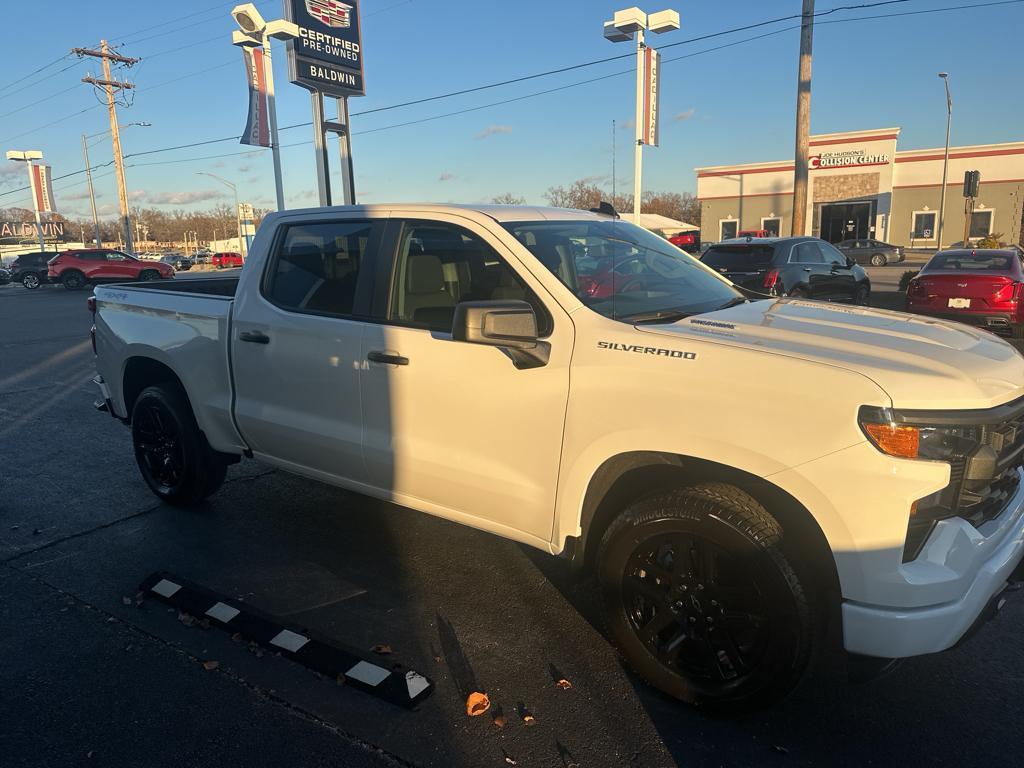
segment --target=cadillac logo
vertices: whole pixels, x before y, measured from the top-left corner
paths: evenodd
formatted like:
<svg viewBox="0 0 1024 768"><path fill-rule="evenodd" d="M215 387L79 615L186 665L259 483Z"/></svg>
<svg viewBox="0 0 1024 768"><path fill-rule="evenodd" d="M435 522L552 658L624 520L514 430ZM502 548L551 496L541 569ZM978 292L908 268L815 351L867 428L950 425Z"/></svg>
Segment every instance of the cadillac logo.
<svg viewBox="0 0 1024 768"><path fill-rule="evenodd" d="M306 9L311 16L329 27L340 28L351 28L351 12L353 7L338 0L305 0Z"/></svg>

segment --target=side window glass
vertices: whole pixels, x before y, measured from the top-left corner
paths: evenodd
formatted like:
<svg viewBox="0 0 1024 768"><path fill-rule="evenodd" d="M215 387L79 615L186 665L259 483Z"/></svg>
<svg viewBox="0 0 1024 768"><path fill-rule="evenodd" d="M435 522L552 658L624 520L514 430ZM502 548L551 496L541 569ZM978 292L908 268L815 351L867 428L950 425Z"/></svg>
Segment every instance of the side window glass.
<svg viewBox="0 0 1024 768"><path fill-rule="evenodd" d="M122 262L126 260L126 258L123 254L116 252L106 252L106 260L114 262Z"/></svg>
<svg viewBox="0 0 1024 768"><path fill-rule="evenodd" d="M433 222L406 222L398 245L390 312L391 319L441 332L451 332L455 306L464 301L499 300L517 300L529 302L537 313L538 329L541 337L550 333L550 319L540 301L501 256L479 237L459 227Z"/></svg>
<svg viewBox="0 0 1024 768"><path fill-rule="evenodd" d="M357 281L374 225L367 221L336 221L288 226L273 261L264 292L268 299L283 308L295 311L347 316L353 314Z"/></svg>
<svg viewBox="0 0 1024 768"><path fill-rule="evenodd" d="M813 242L804 242L798 244L794 247L793 254L790 260L796 263L807 264L823 263L823 258L819 250Z"/></svg>
<svg viewBox="0 0 1024 768"><path fill-rule="evenodd" d="M847 263L846 257L838 251L835 247L828 243L824 242L813 243L818 247L822 255L824 263L838 263L844 265Z"/></svg>

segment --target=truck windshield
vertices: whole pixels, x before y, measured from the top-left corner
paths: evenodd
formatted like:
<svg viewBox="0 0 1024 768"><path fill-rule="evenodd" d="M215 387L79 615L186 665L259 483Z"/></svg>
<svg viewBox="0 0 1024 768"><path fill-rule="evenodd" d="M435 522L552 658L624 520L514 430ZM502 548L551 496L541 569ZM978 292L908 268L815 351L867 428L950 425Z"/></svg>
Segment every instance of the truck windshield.
<svg viewBox="0 0 1024 768"><path fill-rule="evenodd" d="M507 222L504 227L585 304L598 313L615 320L648 322L662 318L667 323L686 316L715 310L743 299L742 294L729 283L702 266L690 256L655 234L629 223L615 220Z"/></svg>

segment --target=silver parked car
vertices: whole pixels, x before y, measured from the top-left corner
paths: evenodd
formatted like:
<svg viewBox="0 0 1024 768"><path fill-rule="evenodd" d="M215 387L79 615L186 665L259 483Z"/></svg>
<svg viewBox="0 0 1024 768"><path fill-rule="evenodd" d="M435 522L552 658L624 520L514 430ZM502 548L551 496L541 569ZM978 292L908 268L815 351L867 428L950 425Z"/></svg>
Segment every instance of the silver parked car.
<svg viewBox="0 0 1024 768"><path fill-rule="evenodd" d="M835 243L835 247L859 264L870 264L874 266L884 266L891 263L897 263L903 261L905 257L903 248L872 239L851 239Z"/></svg>

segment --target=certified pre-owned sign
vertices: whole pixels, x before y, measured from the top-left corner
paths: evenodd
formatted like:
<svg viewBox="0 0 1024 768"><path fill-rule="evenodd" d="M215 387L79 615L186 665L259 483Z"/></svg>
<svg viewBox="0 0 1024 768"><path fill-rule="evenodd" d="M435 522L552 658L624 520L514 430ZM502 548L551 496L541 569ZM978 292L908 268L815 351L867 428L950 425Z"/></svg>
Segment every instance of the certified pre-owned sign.
<svg viewBox="0 0 1024 768"><path fill-rule="evenodd" d="M287 17L299 27L299 37L287 43L290 81L308 89L336 96L364 95L363 64L358 6L357 0L286 0Z"/></svg>

